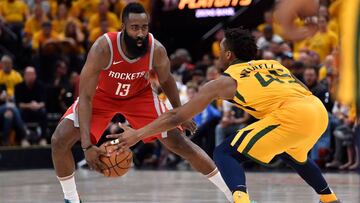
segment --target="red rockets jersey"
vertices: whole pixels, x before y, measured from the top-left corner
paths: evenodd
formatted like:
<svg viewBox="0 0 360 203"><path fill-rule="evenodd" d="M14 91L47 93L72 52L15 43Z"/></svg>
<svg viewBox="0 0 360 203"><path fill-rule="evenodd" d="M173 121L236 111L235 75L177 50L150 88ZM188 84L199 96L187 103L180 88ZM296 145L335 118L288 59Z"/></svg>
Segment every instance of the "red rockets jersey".
<svg viewBox="0 0 360 203"><path fill-rule="evenodd" d="M108 97L116 99L124 99L128 98L133 97L141 93L147 89L151 88L150 79L150 72L152 68L154 48L154 37L149 32L148 49L147 53L143 56L139 58L134 59L130 59L126 56L121 48L121 32L110 32L105 35L106 39L110 47L111 54L109 63L107 67L100 73L97 86L96 93Z"/></svg>

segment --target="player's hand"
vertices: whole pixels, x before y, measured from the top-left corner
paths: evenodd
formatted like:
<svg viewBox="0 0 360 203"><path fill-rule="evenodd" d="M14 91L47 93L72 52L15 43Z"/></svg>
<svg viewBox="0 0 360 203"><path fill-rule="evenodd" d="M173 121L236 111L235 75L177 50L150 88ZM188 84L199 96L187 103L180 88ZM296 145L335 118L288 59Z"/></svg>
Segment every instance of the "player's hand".
<svg viewBox="0 0 360 203"><path fill-rule="evenodd" d="M108 156L106 151L104 149L100 149L100 148L94 145L92 147L88 149L84 152L86 161L91 169L93 169L101 173L102 173L102 170L106 168L99 159L99 158L101 155L106 156Z"/></svg>
<svg viewBox="0 0 360 203"><path fill-rule="evenodd" d="M184 130L188 130L192 133L190 134L194 134L197 129L197 127L196 123L192 120L188 120L181 124L182 129Z"/></svg>
<svg viewBox="0 0 360 203"><path fill-rule="evenodd" d="M113 139L115 139L106 143L106 146L110 146L111 145L116 147L109 152L111 153L115 151L118 153L120 153L126 149L127 149L134 145L138 142L140 141L140 139L135 130L125 125L119 124L120 126L124 131L124 132L117 134L112 134L105 136L108 138Z"/></svg>

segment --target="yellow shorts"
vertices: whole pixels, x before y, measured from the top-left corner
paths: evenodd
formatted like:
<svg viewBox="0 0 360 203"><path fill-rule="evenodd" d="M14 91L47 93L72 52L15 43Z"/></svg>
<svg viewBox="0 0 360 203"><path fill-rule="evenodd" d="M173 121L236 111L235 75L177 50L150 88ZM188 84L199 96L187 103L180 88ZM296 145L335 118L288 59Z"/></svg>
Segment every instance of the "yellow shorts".
<svg viewBox="0 0 360 203"><path fill-rule="evenodd" d="M295 160L300 163L306 162L308 153L326 129L328 124L328 114L322 102L316 97L312 95L303 98L299 98L289 101L284 104L277 110L268 115L262 119L240 130L231 142L231 146L236 148L238 152L239 152L262 164L268 164L277 154L287 153Z"/></svg>

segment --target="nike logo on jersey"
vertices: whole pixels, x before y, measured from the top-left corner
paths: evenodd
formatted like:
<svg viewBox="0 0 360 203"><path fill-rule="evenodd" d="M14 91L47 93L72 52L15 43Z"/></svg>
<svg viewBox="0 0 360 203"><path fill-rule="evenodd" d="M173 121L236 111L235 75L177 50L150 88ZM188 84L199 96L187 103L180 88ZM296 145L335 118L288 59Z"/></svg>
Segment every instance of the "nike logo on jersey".
<svg viewBox="0 0 360 203"><path fill-rule="evenodd" d="M123 62L122 60L118 61L113 61L113 65L115 65L119 64Z"/></svg>

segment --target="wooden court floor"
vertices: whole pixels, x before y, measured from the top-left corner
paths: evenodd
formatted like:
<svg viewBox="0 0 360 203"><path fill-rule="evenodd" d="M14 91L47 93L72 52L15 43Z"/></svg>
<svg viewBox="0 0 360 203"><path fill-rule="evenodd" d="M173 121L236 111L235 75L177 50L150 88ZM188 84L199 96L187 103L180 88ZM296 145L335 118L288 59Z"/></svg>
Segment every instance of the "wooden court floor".
<svg viewBox="0 0 360 203"><path fill-rule="evenodd" d="M82 198L84 203L185 203L225 203L226 201L222 194L205 178L197 173L189 171L143 171L131 170L126 176L119 178L106 178L92 171L84 170L78 170L76 174L78 189ZM61 188L52 170L28 170L24 171L16 171L0 172L0 203L59 203L63 202ZM247 179L250 195L259 203L318 203L318 196L294 173L247 173ZM352 173L341 174L339 173L329 173L325 176L344 203L360 203L360 180L359 175Z"/></svg>

